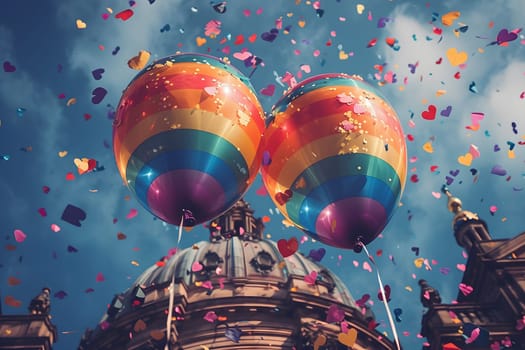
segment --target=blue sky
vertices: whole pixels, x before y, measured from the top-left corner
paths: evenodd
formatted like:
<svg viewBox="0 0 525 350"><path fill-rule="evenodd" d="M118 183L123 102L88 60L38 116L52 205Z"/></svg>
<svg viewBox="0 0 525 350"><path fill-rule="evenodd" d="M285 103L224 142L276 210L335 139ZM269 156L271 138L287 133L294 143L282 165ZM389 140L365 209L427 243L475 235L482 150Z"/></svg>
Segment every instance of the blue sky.
<svg viewBox="0 0 525 350"><path fill-rule="evenodd" d="M409 176L400 205L381 237L370 244L386 284L392 286L391 307L404 310L396 326L405 349L418 349L424 340L417 336L423 309L419 302L418 278L424 278L440 290L444 303L456 299L461 273L457 266L467 260L453 238L450 214L439 188L449 180L451 191L462 199L465 208L477 213L487 222L493 238L511 237L523 231L523 203L525 193L525 118L525 38L522 33L524 5L522 1L380 1L326 0L319 3L302 1L228 1L226 13L215 12L209 1L137 0L135 4L119 0L73 1L20 1L6 4L0 14L0 104L0 233L3 238L0 256L0 291L3 313L25 313L28 302L45 284L55 293L62 291L68 295L52 299L53 322L60 328L56 349L74 349L86 327L95 327L115 292L123 291L144 270L176 244L177 229L153 218L131 195L116 170L111 145L112 122L110 116L128 82L138 73L127 66L127 61L142 49L151 52L151 61L180 51L204 53L226 58L247 75L252 72L233 56L244 49L262 58L265 64L252 73L252 84L258 92L272 83L275 87L274 96L258 95L267 113L286 89L274 79L289 72L300 79L322 73L339 72L358 75L377 86L396 110L407 137ZM343 279L356 299L370 293L381 332L391 335L383 307L377 297L378 288L374 273L364 270L365 255L324 246L328 251L322 262ZM270 217L266 232L274 239L304 236L298 229L286 227L270 199L255 192L263 185L259 176L246 196L259 215ZM59 219L68 203L82 208L88 215L79 228ZM78 175L74 158L94 158L105 170ZM207 238L207 230L199 227L183 234L181 247ZM519 33L516 39L503 45L490 45L502 30ZM221 33L215 38L205 36L204 27L211 20L221 21ZM274 28L279 18L288 34L281 30L273 42L262 40L262 34ZM108 91L101 104L91 103L92 91L99 86ZM449 26L442 24L442 16L456 10L460 16ZM437 108L435 120L425 120L421 115L431 104ZM322 244L308 240L299 249L306 254ZM125 21L114 17L124 9L133 9L134 15ZM415 266L415 258L427 258L431 269ZM472 113L484 113L477 129L472 126ZM23 242L15 242L14 231L19 229L27 236ZM19 308L7 305L6 296L23 302ZM102 79L95 80L91 71L103 67ZM478 150L479 154L468 165L469 149ZM133 219L125 218L133 208L139 211ZM392 47L384 42L388 37L398 42ZM77 29L77 19L86 24L85 29ZM206 44L198 46L196 38L206 38ZM68 172L75 174L75 180L65 180ZM58 233L51 229L52 223L61 227ZM309 65L311 72L300 71L303 65ZM126 239L117 240L118 232L126 234ZM240 34L245 43L234 43ZM454 61L466 57L460 66ZM411 248L419 247L419 257ZM256 33L254 43L247 39Z"/></svg>

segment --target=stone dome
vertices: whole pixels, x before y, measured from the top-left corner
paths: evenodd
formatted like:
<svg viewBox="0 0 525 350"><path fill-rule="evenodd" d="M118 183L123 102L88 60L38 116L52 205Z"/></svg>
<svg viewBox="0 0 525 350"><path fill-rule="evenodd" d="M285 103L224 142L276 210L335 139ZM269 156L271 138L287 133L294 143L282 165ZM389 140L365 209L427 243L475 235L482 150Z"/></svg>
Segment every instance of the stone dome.
<svg viewBox="0 0 525 350"><path fill-rule="evenodd" d="M394 349L393 344L368 325L373 321L373 313L357 306L349 291L338 277L318 262L297 252L285 258L280 253L276 243L262 238L264 226L260 220L253 217L253 211L245 201L239 201L230 211L209 224L210 241L202 241L162 259L142 273L128 290L114 297L102 319L94 330L86 330L78 349L125 349L138 350L157 349L184 350L211 349L264 350L268 348L310 350L316 347L320 350L334 350L347 349L349 345L355 350L373 349L377 350ZM340 337L342 321L356 332L341 343ZM336 320L330 315L331 311L338 315Z"/></svg>
<svg viewBox="0 0 525 350"><path fill-rule="evenodd" d="M355 307L355 302L347 288L337 276L320 264L298 252L286 258L281 255L274 241L266 240L244 240L240 237L235 236L228 239L224 239L214 242L201 241L175 254L165 262L161 262L152 266L139 276L131 288L141 287L146 290L156 286L163 286L171 282L172 277L178 283L183 283L189 291L195 291L192 301L204 298L225 296L230 293L225 290L224 285L229 285L236 288L237 292L246 285L259 286L261 295L269 295L267 291L285 287L298 292L314 295L324 299ZM128 293L126 297L134 297Z"/></svg>

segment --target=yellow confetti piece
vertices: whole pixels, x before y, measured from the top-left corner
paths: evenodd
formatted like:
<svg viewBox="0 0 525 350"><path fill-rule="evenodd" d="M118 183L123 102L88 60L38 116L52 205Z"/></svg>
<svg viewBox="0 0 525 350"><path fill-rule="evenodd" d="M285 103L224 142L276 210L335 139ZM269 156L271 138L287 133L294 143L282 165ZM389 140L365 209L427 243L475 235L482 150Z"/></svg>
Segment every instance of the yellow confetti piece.
<svg viewBox="0 0 525 350"><path fill-rule="evenodd" d="M83 21L81 19L77 19L76 21L76 25L77 29L85 29L87 26L87 24Z"/></svg>
<svg viewBox="0 0 525 350"><path fill-rule="evenodd" d="M197 46L203 46L207 42L206 38L203 38L199 36L195 39L196 41Z"/></svg>
<svg viewBox="0 0 525 350"><path fill-rule="evenodd" d="M66 106L68 106L68 107L76 103L77 102L76 98L71 98L67 101Z"/></svg>
<svg viewBox="0 0 525 350"><path fill-rule="evenodd" d="M128 61L128 67L135 70L142 70L146 65L150 58L150 54L149 52L144 50L140 50L137 56L133 57L129 60Z"/></svg>
<svg viewBox="0 0 525 350"><path fill-rule="evenodd" d="M513 159L515 158L515 154L514 150L508 150L508 157L509 159Z"/></svg>
<svg viewBox="0 0 525 350"><path fill-rule="evenodd" d="M446 52L446 54L447 58L452 66L458 66L464 64L468 59L468 55L467 53L463 51L459 51L455 48L449 48Z"/></svg>
<svg viewBox="0 0 525 350"><path fill-rule="evenodd" d="M447 91L443 89L438 90L436 92L436 96L439 97L447 93Z"/></svg>
<svg viewBox="0 0 525 350"><path fill-rule="evenodd" d="M442 16L441 21L444 26L451 26L454 22L456 19L460 17L460 12L458 11L452 11L447 13Z"/></svg>
<svg viewBox="0 0 525 350"><path fill-rule="evenodd" d="M359 15L363 14L364 10L365 10L365 6L362 4L357 4L356 6L356 10Z"/></svg>
<svg viewBox="0 0 525 350"><path fill-rule="evenodd" d="M299 19L298 24L300 28L304 28L306 24L306 21L304 20L300 20Z"/></svg>
<svg viewBox="0 0 525 350"><path fill-rule="evenodd" d="M112 8L108 8L110 7L106 8L106 9L111 15L113 12Z"/></svg>
<svg viewBox="0 0 525 350"><path fill-rule="evenodd" d="M410 286L405 286L405 290L406 290L410 292L414 291L413 290Z"/></svg>
<svg viewBox="0 0 525 350"><path fill-rule="evenodd" d="M283 225L288 228L288 227L292 227L294 226L293 223L288 220L284 219L283 218L282 223Z"/></svg>
<svg viewBox="0 0 525 350"><path fill-rule="evenodd" d="M429 141L425 143L422 148L424 148L422 149L428 153L433 153L434 150L433 149L432 143L433 142Z"/></svg>
<svg viewBox="0 0 525 350"><path fill-rule="evenodd" d="M347 60L349 57L348 53L347 55L342 49L339 53L339 59L342 60Z"/></svg>
<svg viewBox="0 0 525 350"><path fill-rule="evenodd" d="M131 264L135 266L139 266L139 263L137 261L133 260L132 259Z"/></svg>
<svg viewBox="0 0 525 350"><path fill-rule="evenodd" d="M58 156L62 158L66 156L68 153L67 151L59 151L58 154Z"/></svg>
<svg viewBox="0 0 525 350"><path fill-rule="evenodd" d="M417 268L421 268L423 266L424 260L423 258L418 258L414 260L414 264Z"/></svg>
<svg viewBox="0 0 525 350"><path fill-rule="evenodd" d="M465 155L461 156L458 157L458 163L462 165L467 166L467 167L471 165L473 158L472 154L470 153L466 153Z"/></svg>

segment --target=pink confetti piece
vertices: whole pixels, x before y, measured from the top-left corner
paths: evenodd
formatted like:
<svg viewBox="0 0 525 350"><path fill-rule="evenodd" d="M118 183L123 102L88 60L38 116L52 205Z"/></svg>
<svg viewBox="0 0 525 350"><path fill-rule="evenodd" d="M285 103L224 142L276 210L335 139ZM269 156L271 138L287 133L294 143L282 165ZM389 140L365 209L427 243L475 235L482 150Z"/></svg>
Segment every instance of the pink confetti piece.
<svg viewBox="0 0 525 350"><path fill-rule="evenodd" d="M56 224L51 224L51 226L50 227L52 231L56 233L60 231L62 229Z"/></svg>
<svg viewBox="0 0 525 350"><path fill-rule="evenodd" d="M22 230L16 229L14 231L14 237L16 242L20 243L24 242L27 236L26 235Z"/></svg>
<svg viewBox="0 0 525 350"><path fill-rule="evenodd" d="M203 265L197 261L192 264L192 272L198 272L202 270L203 269Z"/></svg>
<svg viewBox="0 0 525 350"><path fill-rule="evenodd" d="M96 282L101 282L105 281L105 279L104 275L100 272L96 275Z"/></svg>
<svg viewBox="0 0 525 350"><path fill-rule="evenodd" d="M462 293L463 295L467 296L473 292L473 287L469 285L463 284L465 283L460 283L459 285L459 289Z"/></svg>
<svg viewBox="0 0 525 350"><path fill-rule="evenodd" d="M216 321L218 317L214 311L208 311L203 318L205 320L208 322L212 323Z"/></svg>
<svg viewBox="0 0 525 350"><path fill-rule="evenodd" d="M133 208L132 208L126 216L126 219L131 219L137 216L138 212L138 210Z"/></svg>

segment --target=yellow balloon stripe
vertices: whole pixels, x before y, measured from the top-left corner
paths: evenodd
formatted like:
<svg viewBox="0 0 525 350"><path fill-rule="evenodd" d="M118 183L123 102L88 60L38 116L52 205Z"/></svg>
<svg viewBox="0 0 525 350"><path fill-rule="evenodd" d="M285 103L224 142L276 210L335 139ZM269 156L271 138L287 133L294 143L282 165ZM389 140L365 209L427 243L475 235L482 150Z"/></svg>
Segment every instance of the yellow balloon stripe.
<svg viewBox="0 0 525 350"><path fill-rule="evenodd" d="M275 193L284 191L288 189L302 172L313 164L325 158L339 154L356 153L363 153L370 154L382 159L390 165L398 175L404 188L406 176L406 151L403 147L401 150L385 150L384 141L377 137L371 136L353 135L352 139L347 139L345 135L337 134L321 138L305 145L290 145L290 147L281 147L276 153L272 155L272 162L265 170L268 175L265 180L268 188L275 188Z"/></svg>
<svg viewBox="0 0 525 350"><path fill-rule="evenodd" d="M115 135L114 142L117 166L122 176L125 178L127 165L133 151L148 138L164 131L177 128L184 129L193 129L208 132L219 135L226 140L237 146L239 151L243 156L247 164L251 164L255 158L258 150L258 144L261 134L255 123L249 123L245 126L232 122L229 118L210 112L202 110L182 109L174 109L155 114L137 124L125 137L123 140Z"/></svg>

